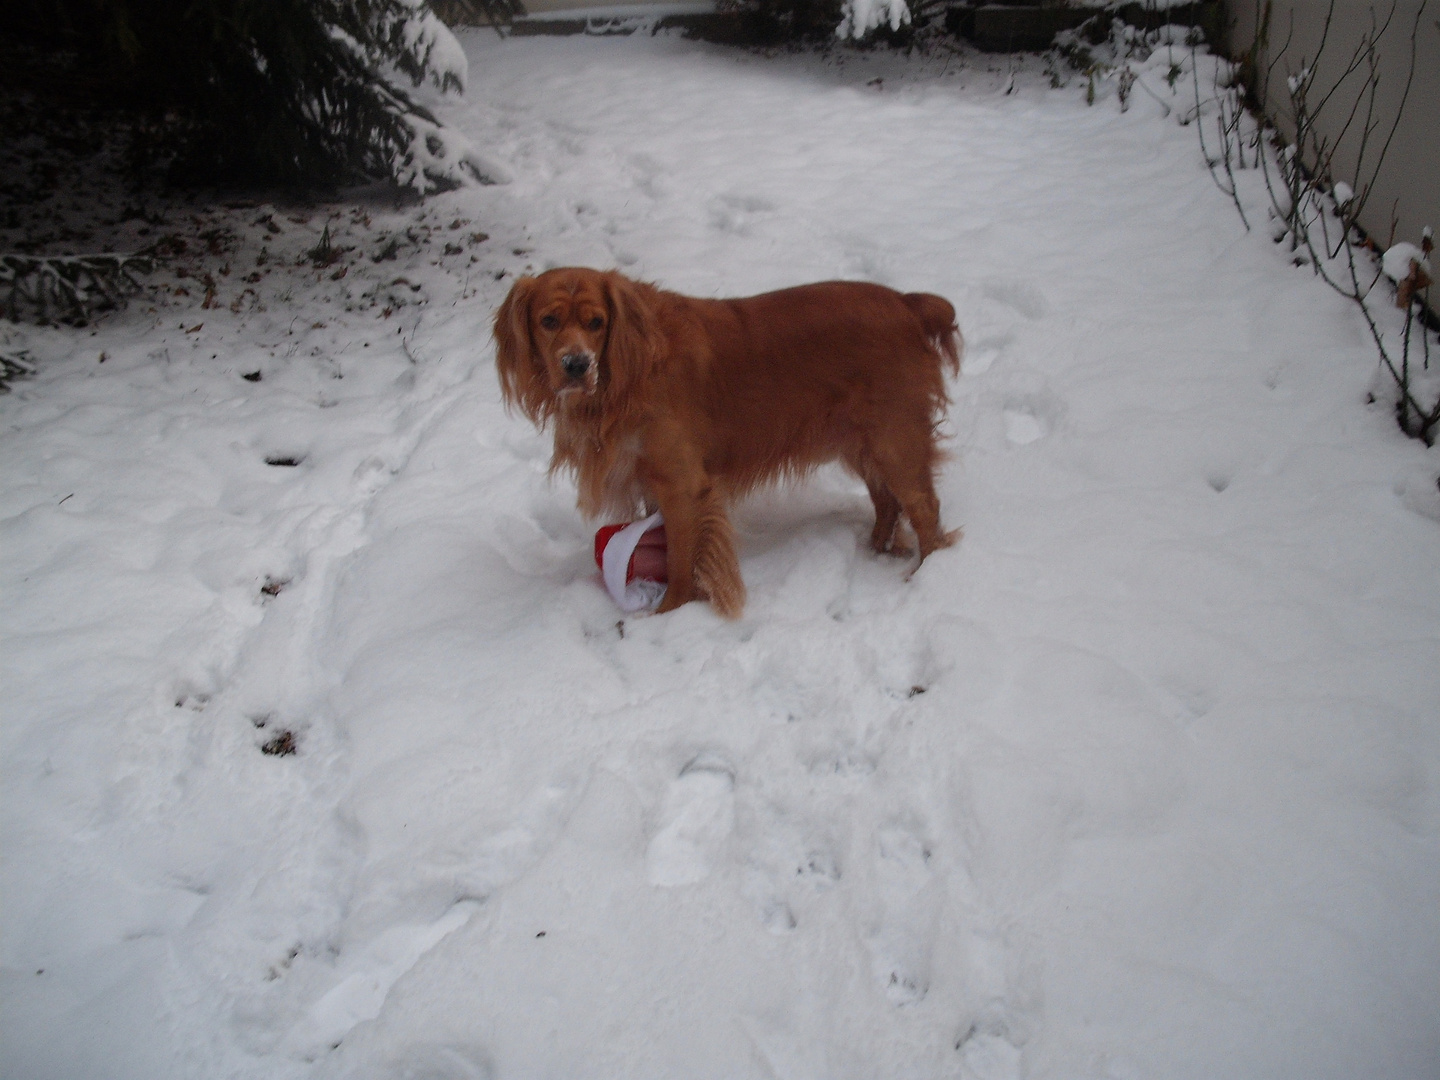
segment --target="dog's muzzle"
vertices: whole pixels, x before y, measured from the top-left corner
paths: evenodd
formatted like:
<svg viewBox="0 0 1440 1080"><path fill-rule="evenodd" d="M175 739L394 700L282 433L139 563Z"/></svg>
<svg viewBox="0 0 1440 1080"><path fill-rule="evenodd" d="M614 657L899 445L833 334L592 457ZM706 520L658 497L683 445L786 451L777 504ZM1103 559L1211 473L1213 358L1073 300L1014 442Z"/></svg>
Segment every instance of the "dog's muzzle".
<svg viewBox="0 0 1440 1080"><path fill-rule="evenodd" d="M590 355L583 353L571 353L563 356L560 361L561 369L568 378L575 380L580 380L587 374L592 361Z"/></svg>

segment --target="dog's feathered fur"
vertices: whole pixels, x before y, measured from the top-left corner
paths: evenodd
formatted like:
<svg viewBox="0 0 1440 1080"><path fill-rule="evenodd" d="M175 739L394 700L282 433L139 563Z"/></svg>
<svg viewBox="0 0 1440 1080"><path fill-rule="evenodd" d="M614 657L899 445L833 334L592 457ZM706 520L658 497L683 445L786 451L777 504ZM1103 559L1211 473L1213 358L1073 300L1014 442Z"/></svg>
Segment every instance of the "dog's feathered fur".
<svg viewBox="0 0 1440 1080"><path fill-rule="evenodd" d="M723 616L738 617L746 600L726 507L760 484L802 476L824 462L839 460L865 481L877 513L871 544L877 552L909 553L895 535L901 514L910 520L922 559L957 536L942 531L932 477L941 458L935 429L948 402L943 369L958 373L961 342L952 305L939 296L856 282L824 282L741 299L703 300L668 292L614 273L567 267L517 281L494 318L498 371L506 406L516 406L541 429L554 424L553 470L571 470L578 480L580 510L589 518L605 512L622 519L657 507L665 516L669 584L660 612L706 597Z"/></svg>

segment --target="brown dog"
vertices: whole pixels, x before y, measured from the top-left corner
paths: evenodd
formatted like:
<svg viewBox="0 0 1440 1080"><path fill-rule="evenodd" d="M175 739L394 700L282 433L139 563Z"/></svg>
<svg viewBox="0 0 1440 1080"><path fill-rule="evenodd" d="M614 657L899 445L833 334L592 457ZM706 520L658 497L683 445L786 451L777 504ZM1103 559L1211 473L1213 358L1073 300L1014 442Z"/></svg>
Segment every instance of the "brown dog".
<svg viewBox="0 0 1440 1080"><path fill-rule="evenodd" d="M823 282L742 299L702 300L667 292L613 273L569 267L518 280L494 318L502 396L543 429L554 422L552 471L568 469L578 477L579 508L588 518L606 512L622 519L657 507L665 517L669 585L659 612L705 597L725 617L738 617L746 599L726 506L758 485L803 475L823 463L839 460L865 482L877 513L871 542L876 552L911 553L895 535L902 511L914 529L921 559L958 536L942 531L932 476L940 460L935 427L948 403L942 369L958 374L960 341L953 306L939 296L856 282Z"/></svg>

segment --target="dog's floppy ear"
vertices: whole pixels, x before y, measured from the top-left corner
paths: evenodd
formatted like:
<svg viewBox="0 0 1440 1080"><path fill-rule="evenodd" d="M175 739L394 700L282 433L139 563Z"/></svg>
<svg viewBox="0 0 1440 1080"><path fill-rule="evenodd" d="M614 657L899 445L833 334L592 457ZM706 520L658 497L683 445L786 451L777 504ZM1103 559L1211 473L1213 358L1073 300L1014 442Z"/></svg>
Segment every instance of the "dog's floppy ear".
<svg viewBox="0 0 1440 1080"><path fill-rule="evenodd" d="M492 331L497 345L496 364L506 408L517 407L533 422L542 427L556 408L541 360L534 347L530 325L530 306L538 281L530 276L517 279L495 316Z"/></svg>
<svg viewBox="0 0 1440 1080"><path fill-rule="evenodd" d="M651 374L657 364L661 349L655 317L646 294L650 289L612 271L603 275L604 289L609 311L609 326L604 358L607 380L605 391L606 397L621 402Z"/></svg>

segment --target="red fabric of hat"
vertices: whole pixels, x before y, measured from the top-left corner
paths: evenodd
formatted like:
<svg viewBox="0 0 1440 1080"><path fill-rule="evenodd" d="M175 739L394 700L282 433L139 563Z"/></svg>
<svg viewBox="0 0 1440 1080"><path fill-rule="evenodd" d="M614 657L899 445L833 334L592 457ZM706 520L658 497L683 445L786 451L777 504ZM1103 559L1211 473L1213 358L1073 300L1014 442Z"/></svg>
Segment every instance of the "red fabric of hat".
<svg viewBox="0 0 1440 1080"><path fill-rule="evenodd" d="M615 535L632 523L620 523L603 526L595 533L594 554L596 565L603 570L603 556L605 549ZM626 569L626 583L635 581L635 555L632 554ZM666 574L662 572L652 576L650 579L664 584L668 579ZM658 531L662 531L665 526L659 525L646 531L645 536L649 536Z"/></svg>
<svg viewBox="0 0 1440 1080"><path fill-rule="evenodd" d="M620 523L603 526L595 533L594 556L597 567L603 567L603 551L613 536L625 527L627 523ZM627 570L627 581L633 579L633 554L632 556L630 566Z"/></svg>

